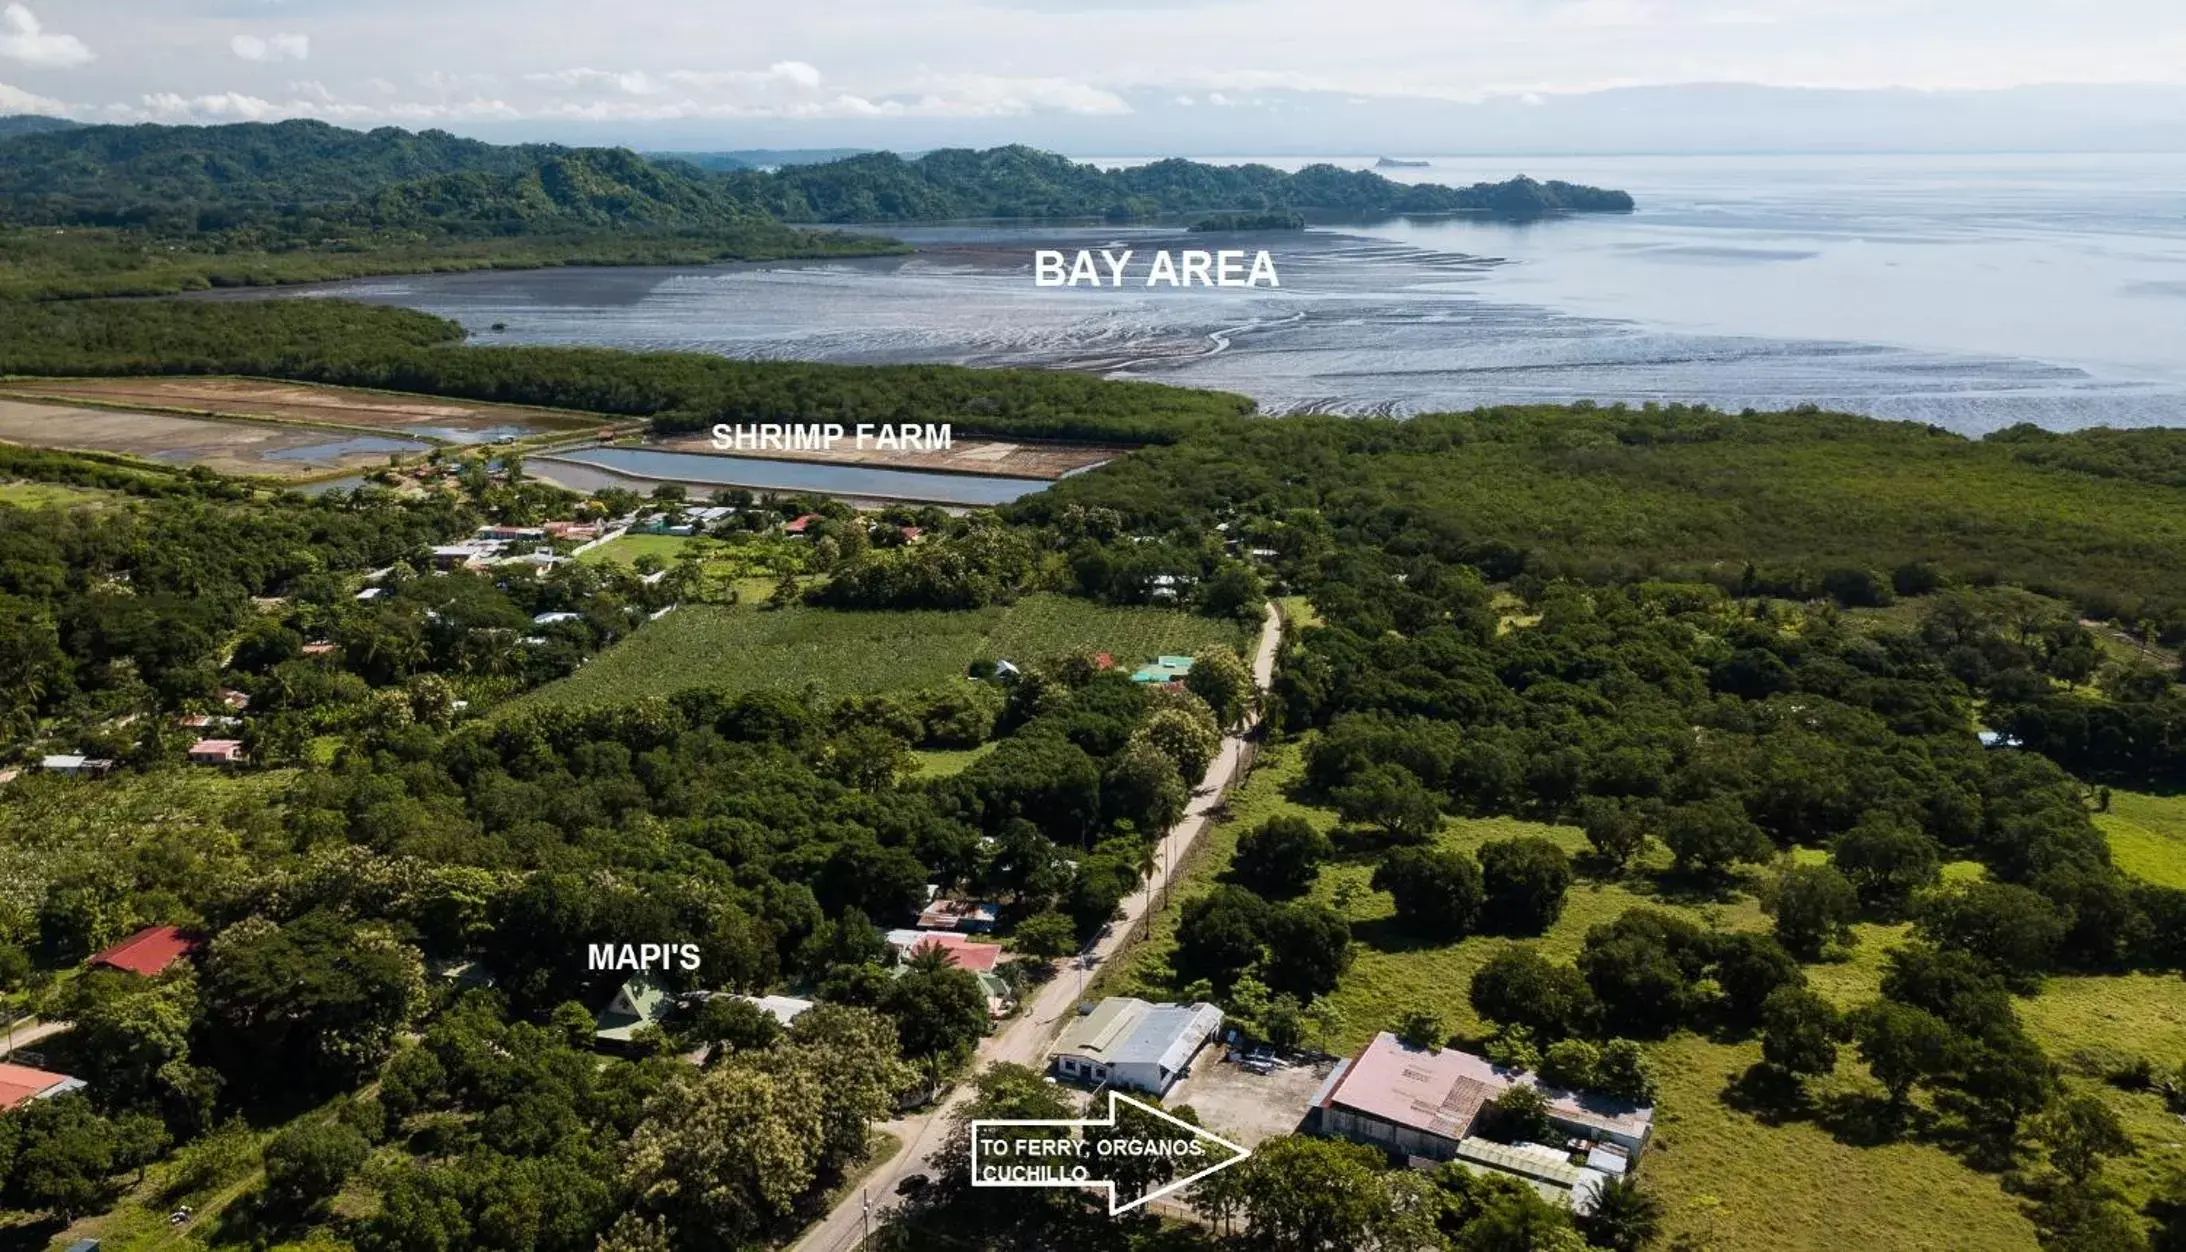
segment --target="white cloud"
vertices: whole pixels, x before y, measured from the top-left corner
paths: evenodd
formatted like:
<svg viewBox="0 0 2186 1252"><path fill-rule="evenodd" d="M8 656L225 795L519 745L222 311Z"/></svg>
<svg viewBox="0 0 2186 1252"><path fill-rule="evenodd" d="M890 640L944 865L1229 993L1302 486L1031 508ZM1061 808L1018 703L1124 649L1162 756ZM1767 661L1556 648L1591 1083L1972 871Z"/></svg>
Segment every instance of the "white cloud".
<svg viewBox="0 0 2186 1252"><path fill-rule="evenodd" d="M62 102L22 90L5 83L0 83L0 114L29 113L53 115L64 113L68 107Z"/></svg>
<svg viewBox="0 0 2186 1252"><path fill-rule="evenodd" d="M338 123L364 124L389 122L434 123L456 120L513 120L525 114L502 100L477 97L455 102L407 101L368 105L343 102L334 98L318 83L291 84L301 97L278 102L234 91L187 96L177 93L153 93L142 96L138 105L109 105L104 112L114 120L183 123L259 122L301 118L315 118Z"/></svg>
<svg viewBox="0 0 2186 1252"><path fill-rule="evenodd" d="M230 48L237 57L251 62L274 62L286 60L307 60L310 54L309 35L290 33L278 33L264 37L248 34L238 34L230 39Z"/></svg>
<svg viewBox="0 0 2186 1252"><path fill-rule="evenodd" d="M45 33L39 20L27 6L12 2L0 11L0 56L39 68L67 68L83 64L93 59L93 53L74 35Z"/></svg>

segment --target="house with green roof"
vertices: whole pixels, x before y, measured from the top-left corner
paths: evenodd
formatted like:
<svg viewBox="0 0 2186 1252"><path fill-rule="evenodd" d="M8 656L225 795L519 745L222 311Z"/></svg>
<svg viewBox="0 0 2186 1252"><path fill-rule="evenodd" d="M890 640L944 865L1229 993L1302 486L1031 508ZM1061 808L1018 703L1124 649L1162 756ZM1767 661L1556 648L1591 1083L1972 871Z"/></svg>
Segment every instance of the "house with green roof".
<svg viewBox="0 0 2186 1252"><path fill-rule="evenodd" d="M637 1031L648 1025L663 1025L676 1004L668 988L649 973L640 973L623 984L610 1002L596 1017L595 1045L611 1051L628 1047Z"/></svg>
<svg viewBox="0 0 2186 1252"><path fill-rule="evenodd" d="M1194 664L1195 658L1191 656L1175 655L1163 655L1133 672L1132 681L1139 683L1162 684L1182 681Z"/></svg>

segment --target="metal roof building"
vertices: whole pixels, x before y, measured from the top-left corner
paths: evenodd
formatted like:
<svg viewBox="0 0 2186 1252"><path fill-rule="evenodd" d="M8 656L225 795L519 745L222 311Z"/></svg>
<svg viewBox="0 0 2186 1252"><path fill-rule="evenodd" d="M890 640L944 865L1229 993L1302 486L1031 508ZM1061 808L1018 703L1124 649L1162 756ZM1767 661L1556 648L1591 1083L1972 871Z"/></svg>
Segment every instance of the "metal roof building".
<svg viewBox="0 0 2186 1252"><path fill-rule="evenodd" d="M1193 1056L1221 1026L1222 1014L1213 1004L1153 1004L1133 998L1113 997L1103 1001L1064 1034L1049 1054L1055 1069L1064 1077L1164 1094L1184 1072Z"/></svg>

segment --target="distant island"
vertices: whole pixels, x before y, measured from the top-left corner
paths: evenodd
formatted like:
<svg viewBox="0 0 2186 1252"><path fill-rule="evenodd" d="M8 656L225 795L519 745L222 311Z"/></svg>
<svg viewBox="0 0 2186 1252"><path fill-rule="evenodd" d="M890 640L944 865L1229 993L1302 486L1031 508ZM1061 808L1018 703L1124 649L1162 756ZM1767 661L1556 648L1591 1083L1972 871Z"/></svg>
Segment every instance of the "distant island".
<svg viewBox="0 0 2186 1252"><path fill-rule="evenodd" d="M1431 163L1426 160L1414 160L1394 158L1384 156L1377 159L1374 168L1381 169L1414 168L1427 168Z"/></svg>
<svg viewBox="0 0 2186 1252"><path fill-rule="evenodd" d="M826 163L722 174L736 195L786 222L862 224L977 218L1097 218L1119 222L1185 214L1317 211L1356 216L1468 212L1509 218L1633 210L1633 199L1622 191L1524 177L1458 188L1432 184L1400 184L1369 171L1317 164L1290 173L1263 164L1217 165L1172 158L1130 168L1105 169L1020 145L987 150L943 149L910 160L883 151Z"/></svg>
<svg viewBox="0 0 2186 1252"><path fill-rule="evenodd" d="M1195 233L1266 231L1297 231L1305 229L1305 218L1295 211L1269 211L1257 213L1227 213L1208 216L1192 224L1188 230Z"/></svg>

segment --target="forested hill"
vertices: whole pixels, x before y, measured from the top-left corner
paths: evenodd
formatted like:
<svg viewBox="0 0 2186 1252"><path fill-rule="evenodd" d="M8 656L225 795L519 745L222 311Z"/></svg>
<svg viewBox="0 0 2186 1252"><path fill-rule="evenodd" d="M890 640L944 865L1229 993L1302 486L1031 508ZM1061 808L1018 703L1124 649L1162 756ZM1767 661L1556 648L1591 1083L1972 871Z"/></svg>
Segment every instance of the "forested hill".
<svg viewBox="0 0 2186 1252"><path fill-rule="evenodd" d="M550 145L494 145L435 131L349 130L314 121L202 127L92 126L20 136L0 147L0 204L10 225L126 226L180 234L268 227L431 228L445 233L486 234L629 226L710 229L748 225L764 216L736 199L720 180L686 166L651 162L623 149L573 149Z"/></svg>
<svg viewBox="0 0 2186 1252"><path fill-rule="evenodd" d="M1266 165L1218 166L1174 158L1128 169L1106 170L1024 146L986 150L943 149L909 160L891 153L873 153L824 164L791 166L769 173L748 170L727 176L740 196L784 220L839 223L978 217L1101 217L1118 220L1177 213L1310 210L1351 214L1475 212L1509 216L1631 211L1634 201L1626 192L1524 178L1463 188L1395 182L1368 171L1349 171L1322 163L1289 174Z"/></svg>
<svg viewBox="0 0 2186 1252"><path fill-rule="evenodd" d="M76 128L79 124L65 119L38 115L22 114L0 116L0 142L20 136L46 133Z"/></svg>

